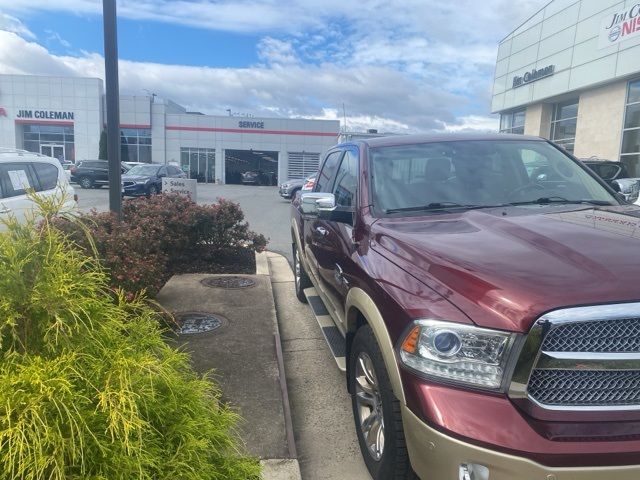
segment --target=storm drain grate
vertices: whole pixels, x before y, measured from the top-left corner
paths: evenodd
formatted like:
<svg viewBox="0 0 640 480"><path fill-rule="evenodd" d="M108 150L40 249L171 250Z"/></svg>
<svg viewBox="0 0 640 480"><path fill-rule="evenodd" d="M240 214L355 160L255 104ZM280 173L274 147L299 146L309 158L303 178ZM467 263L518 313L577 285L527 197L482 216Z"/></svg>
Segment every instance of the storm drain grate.
<svg viewBox="0 0 640 480"><path fill-rule="evenodd" d="M186 312L177 314L175 316L181 326L179 332L181 334L188 335L209 332L216 330L226 324L226 320L219 316L213 314L201 312Z"/></svg>
<svg viewBox="0 0 640 480"><path fill-rule="evenodd" d="M201 282L204 286L215 288L236 289L249 288L255 286L255 280L246 277L236 276L228 276L226 277L211 277L203 279Z"/></svg>

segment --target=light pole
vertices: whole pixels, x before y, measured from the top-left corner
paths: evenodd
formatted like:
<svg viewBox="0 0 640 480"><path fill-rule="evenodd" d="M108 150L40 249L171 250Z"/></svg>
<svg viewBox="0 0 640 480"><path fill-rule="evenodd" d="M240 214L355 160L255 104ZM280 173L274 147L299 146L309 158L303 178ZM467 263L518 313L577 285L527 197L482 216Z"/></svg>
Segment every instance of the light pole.
<svg viewBox="0 0 640 480"><path fill-rule="evenodd" d="M111 211L121 218L122 214L122 193L121 180L119 106L118 58L117 41L117 29L116 0L103 0L104 47L105 61L106 100L107 120L107 148L109 183L109 206Z"/></svg>

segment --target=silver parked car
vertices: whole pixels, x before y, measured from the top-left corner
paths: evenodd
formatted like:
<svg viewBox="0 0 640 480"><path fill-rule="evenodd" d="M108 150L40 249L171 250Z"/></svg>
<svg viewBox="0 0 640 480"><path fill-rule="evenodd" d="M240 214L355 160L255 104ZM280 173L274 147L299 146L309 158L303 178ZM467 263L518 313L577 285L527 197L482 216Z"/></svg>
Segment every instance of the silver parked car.
<svg viewBox="0 0 640 480"><path fill-rule="evenodd" d="M290 199L294 198L297 192L304 190L311 190L313 186L317 172L315 172L303 179L292 179L288 180L280 186L279 191L279 195L286 199Z"/></svg>

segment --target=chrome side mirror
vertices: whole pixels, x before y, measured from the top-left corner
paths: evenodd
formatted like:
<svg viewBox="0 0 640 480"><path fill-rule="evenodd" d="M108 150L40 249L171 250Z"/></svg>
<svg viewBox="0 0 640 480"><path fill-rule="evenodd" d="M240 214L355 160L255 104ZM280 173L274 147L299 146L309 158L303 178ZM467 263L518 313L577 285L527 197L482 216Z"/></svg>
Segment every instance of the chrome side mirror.
<svg viewBox="0 0 640 480"><path fill-rule="evenodd" d="M335 207L335 198L333 194L321 192L309 192L305 193L301 193L300 202L302 213L308 215L318 215L320 210L320 206L319 202L323 202L323 208L331 204Z"/></svg>

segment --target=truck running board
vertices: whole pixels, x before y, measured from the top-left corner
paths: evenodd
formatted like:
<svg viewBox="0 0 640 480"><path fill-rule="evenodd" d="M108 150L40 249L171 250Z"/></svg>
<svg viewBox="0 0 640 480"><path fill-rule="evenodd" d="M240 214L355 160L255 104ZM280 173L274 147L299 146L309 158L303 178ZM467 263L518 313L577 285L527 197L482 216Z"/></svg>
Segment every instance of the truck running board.
<svg viewBox="0 0 640 480"><path fill-rule="evenodd" d="M342 372L346 372L346 343L345 339L338 328L334 323L321 298L314 287L303 290L305 295L327 343L334 358L339 368Z"/></svg>

